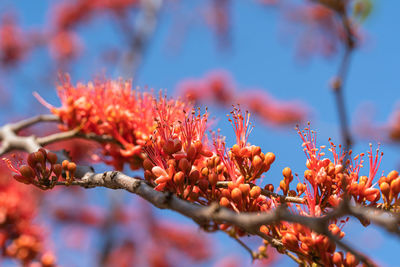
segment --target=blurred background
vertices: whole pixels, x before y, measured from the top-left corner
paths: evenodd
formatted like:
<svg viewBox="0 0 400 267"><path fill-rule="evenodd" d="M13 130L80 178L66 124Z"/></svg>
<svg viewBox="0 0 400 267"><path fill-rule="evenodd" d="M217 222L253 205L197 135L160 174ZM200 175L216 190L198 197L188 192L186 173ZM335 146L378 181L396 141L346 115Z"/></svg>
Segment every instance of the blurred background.
<svg viewBox="0 0 400 267"><path fill-rule="evenodd" d="M345 49L340 22L329 9L315 1L297 0L207 0L181 1L177 0L59 1L20 1L2 0L0 4L0 124L39 114L47 114L48 110L31 95L36 91L48 102L55 106L60 105L55 88L60 73L69 73L73 82L87 82L94 79L132 79L135 87L156 92L162 90L172 97L188 98L200 106L207 106L214 120L213 129L220 128L229 145L233 144L234 133L225 115L231 111L232 104L239 104L250 112L254 128L248 141L276 154L276 161L263 179L263 184L280 182L282 169L288 166L301 176L305 168L305 158L300 139L294 128L297 123L303 128L308 120L317 132L319 145L327 145L330 137L336 145L342 142L336 104L331 84L337 74ZM83 190L70 188L54 190L43 195L35 190L21 193L34 195L35 209L32 219L45 233L44 245L54 252L58 264L64 266L251 266L252 262L247 252L232 239L221 233L205 234L191 221L173 212L157 210L138 198L122 191L113 192L101 189ZM348 1L348 13L352 20L357 44L351 55L350 64L343 90L346 109L355 153L367 152L370 143L385 153L378 174L400 168L399 146L400 136L399 95L400 37L395 27L400 23L397 13L400 3L395 1L354 0ZM398 266L399 239L375 227L364 228L358 223L349 222L344 229L346 240L384 266ZM72 141L60 145L72 150L77 160L91 161L82 157L83 152L94 148L92 143ZM291 260L272 251L268 260L253 265L279 265L296 266ZM55 130L52 125L33 128L29 133L44 134ZM17 262L5 258L0 264L13 267ZM249 238L250 247L256 248L260 245L258 240ZM96 170L105 170L110 167L99 165ZM127 168L127 174L136 174Z"/></svg>

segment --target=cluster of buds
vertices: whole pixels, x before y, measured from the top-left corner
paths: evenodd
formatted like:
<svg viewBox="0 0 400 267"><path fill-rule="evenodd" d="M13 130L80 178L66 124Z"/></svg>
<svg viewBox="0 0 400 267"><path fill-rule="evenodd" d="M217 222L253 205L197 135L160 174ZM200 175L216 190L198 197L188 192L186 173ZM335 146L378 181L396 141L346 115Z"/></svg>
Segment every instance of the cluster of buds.
<svg viewBox="0 0 400 267"><path fill-rule="evenodd" d="M64 170L65 175L66 185L70 185L74 179L74 177L76 169L76 164L73 162L67 161L69 160L64 160L61 165L63 170Z"/></svg>
<svg viewBox="0 0 400 267"><path fill-rule="evenodd" d="M275 159L275 155L271 152L264 154L259 146L246 146L241 148L238 144L234 144L231 149L231 156L233 161L237 167L240 171L244 178L245 182L251 182L261 177L261 175L269 170L271 165Z"/></svg>
<svg viewBox="0 0 400 267"><path fill-rule="evenodd" d="M57 155L52 152L47 152L45 149L41 148L36 152L30 153L27 158L27 165L20 165L15 168L9 159L3 158L3 159L8 165L11 170L15 172L14 177L17 181L27 184L32 184L44 190L53 188L56 184L62 174L63 167L57 163Z"/></svg>
<svg viewBox="0 0 400 267"><path fill-rule="evenodd" d="M380 189L382 193L384 204L386 209L391 209L393 204L396 209L397 209L400 190L400 177L398 172L394 170L393 170L386 176L382 176L378 181Z"/></svg>
<svg viewBox="0 0 400 267"><path fill-rule="evenodd" d="M41 242L34 237L35 236L27 235L21 235L16 239L7 247L6 252L7 256L10 257L18 259L19 261L27 263L30 262L37 257L38 254L41 250Z"/></svg>
<svg viewBox="0 0 400 267"><path fill-rule="evenodd" d="M293 175L291 169L288 167L287 167L283 169L282 173L284 177L284 179L280 181L280 186L279 184L280 189L282 189L284 195L287 195L289 191L289 186L293 179ZM293 192L294 192L294 196L295 195L297 194L293 191L292 193L291 191L290 194L293 195Z"/></svg>
<svg viewBox="0 0 400 267"><path fill-rule="evenodd" d="M184 199L195 201L201 196L205 195L209 186L209 179L201 174L206 172L206 160L214 154L203 143L204 130L206 129L207 118L207 114L200 116L200 114L196 115L194 111L186 116L184 122L178 123L168 123L166 114L166 110L161 110L165 107L160 106L158 111L160 115L157 130L154 134L152 143L144 148L147 157L143 162L143 167L145 170L145 178L155 184L155 190L175 192Z"/></svg>

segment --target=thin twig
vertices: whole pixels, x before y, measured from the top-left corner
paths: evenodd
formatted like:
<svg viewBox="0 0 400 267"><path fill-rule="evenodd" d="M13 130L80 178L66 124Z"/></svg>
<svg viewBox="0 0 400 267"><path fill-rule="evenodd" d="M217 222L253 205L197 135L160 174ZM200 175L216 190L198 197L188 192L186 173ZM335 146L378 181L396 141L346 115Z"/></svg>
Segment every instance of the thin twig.
<svg viewBox="0 0 400 267"><path fill-rule="evenodd" d="M272 197L277 198L281 200L281 202L288 202L293 203L304 204L306 203L305 199L304 199L300 197L294 197L282 195L272 192L268 190L264 189L261 188L261 194L268 197ZM220 181L218 182L217 182L216 186L222 188L227 188L229 182L227 181ZM250 184L251 186L255 186L255 184Z"/></svg>

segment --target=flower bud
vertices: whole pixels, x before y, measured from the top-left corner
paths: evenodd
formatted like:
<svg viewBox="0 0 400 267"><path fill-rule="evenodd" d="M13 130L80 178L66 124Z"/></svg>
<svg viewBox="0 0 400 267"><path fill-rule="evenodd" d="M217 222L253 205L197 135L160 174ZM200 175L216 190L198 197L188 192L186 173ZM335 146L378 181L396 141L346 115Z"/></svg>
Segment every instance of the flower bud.
<svg viewBox="0 0 400 267"><path fill-rule="evenodd" d="M40 151L36 152L34 152L34 155L35 161L41 164L44 164L45 162L45 157L44 153L43 153Z"/></svg>
<svg viewBox="0 0 400 267"><path fill-rule="evenodd" d="M62 166L59 164L55 164L53 168L53 173L54 173L56 177L60 177L62 172Z"/></svg>
<svg viewBox="0 0 400 267"><path fill-rule="evenodd" d="M341 252L335 252L332 257L332 261L334 265L338 267L342 266L343 258L343 253Z"/></svg>
<svg viewBox="0 0 400 267"><path fill-rule="evenodd" d="M226 197L222 197L220 200L219 204L222 206L227 207L228 207L230 203L228 199Z"/></svg>
<svg viewBox="0 0 400 267"><path fill-rule="evenodd" d="M212 174L209 174L208 179L209 183L213 186L214 184L215 186L218 181L218 175L214 173L210 173Z"/></svg>
<svg viewBox="0 0 400 267"><path fill-rule="evenodd" d="M257 156L255 155L260 155L261 151L261 148L258 146L252 146L251 150L252 156L253 157Z"/></svg>
<svg viewBox="0 0 400 267"><path fill-rule="evenodd" d="M186 158L182 158L179 162L178 166L180 170L184 172L185 173L189 172L191 168L191 166L189 162Z"/></svg>
<svg viewBox="0 0 400 267"><path fill-rule="evenodd" d="M388 180L391 181L398 177L399 175L400 174L396 171L394 170L390 172L387 176Z"/></svg>
<svg viewBox="0 0 400 267"><path fill-rule="evenodd" d="M354 267L354 266L358 265L359 262L354 255L349 252L346 253L346 257L345 261L346 265L350 267Z"/></svg>
<svg viewBox="0 0 400 267"><path fill-rule="evenodd" d="M250 185L248 184L240 184L239 187L240 191L242 192L243 196L248 196L250 191Z"/></svg>
<svg viewBox="0 0 400 267"><path fill-rule="evenodd" d="M47 158L49 162L53 165L56 164L57 160L57 156L56 154L52 152L48 152L47 154Z"/></svg>
<svg viewBox="0 0 400 267"><path fill-rule="evenodd" d="M183 184L185 176L183 172L181 171L180 171L176 173L175 174L173 179L175 184L179 185Z"/></svg>
<svg viewBox="0 0 400 267"><path fill-rule="evenodd" d="M157 177L164 176L168 176L167 172L162 168L158 166L154 166L152 169L152 173Z"/></svg>
<svg viewBox="0 0 400 267"><path fill-rule="evenodd" d="M32 179L26 177L21 175L16 174L12 176L15 177L13 178L19 182L26 184L30 184L32 181Z"/></svg>
<svg viewBox="0 0 400 267"><path fill-rule="evenodd" d="M194 159L196 155L197 152L195 147L192 143L189 148L187 154L188 159Z"/></svg>
<svg viewBox="0 0 400 267"><path fill-rule="evenodd" d="M207 167L203 167L205 168L202 168L201 172L202 176L207 177L208 177L209 173L209 169Z"/></svg>
<svg viewBox="0 0 400 267"><path fill-rule="evenodd" d="M266 190L272 192L274 191L274 186L272 184L268 184L263 188Z"/></svg>
<svg viewBox="0 0 400 267"><path fill-rule="evenodd" d="M261 188L258 186L253 186L250 191L250 196L253 198L258 198L261 194Z"/></svg>
<svg viewBox="0 0 400 267"><path fill-rule="evenodd" d="M382 195L384 195L387 201L388 200L389 200L390 187L388 183L384 182L382 184L381 182L380 189L382 193Z"/></svg>
<svg viewBox="0 0 400 267"><path fill-rule="evenodd" d="M31 167L26 165L22 165L20 168L20 171L21 175L29 179L34 179L36 175L34 171Z"/></svg>
<svg viewBox="0 0 400 267"><path fill-rule="evenodd" d="M234 188L231 193L231 197L234 202L239 203L241 202L242 197L242 193L240 189L238 188Z"/></svg>
<svg viewBox="0 0 400 267"><path fill-rule="evenodd" d="M269 152L265 154L265 158L264 162L268 165L271 165L275 160L275 154L271 152Z"/></svg>
<svg viewBox="0 0 400 267"><path fill-rule="evenodd" d="M261 158L257 155L253 158L252 162L252 166L257 169L261 166L262 162Z"/></svg>
<svg viewBox="0 0 400 267"><path fill-rule="evenodd" d="M232 153L236 156L239 156L240 152L240 148L238 144L234 144L231 149Z"/></svg>
<svg viewBox="0 0 400 267"><path fill-rule="evenodd" d="M69 162L67 167L69 172L72 174L74 174L76 170L76 164L73 162Z"/></svg>
<svg viewBox="0 0 400 267"><path fill-rule="evenodd" d="M290 168L288 167L287 167L283 169L282 173L285 178L290 178L292 176L292 172Z"/></svg>
<svg viewBox="0 0 400 267"><path fill-rule="evenodd" d="M296 236L292 233L285 233L282 238L282 242L284 246L290 249L297 249L298 247L298 240Z"/></svg>
<svg viewBox="0 0 400 267"><path fill-rule="evenodd" d="M68 160L64 160L62 163L62 167L65 171L66 170L68 169L68 165L69 161Z"/></svg>
<svg viewBox="0 0 400 267"><path fill-rule="evenodd" d="M199 179L200 177L200 172L196 169L193 168L189 175L189 182L192 184L196 183Z"/></svg>
<svg viewBox="0 0 400 267"><path fill-rule="evenodd" d="M302 183L298 183L296 187L296 189L298 193L298 195L301 195L306 189L306 185Z"/></svg>
<svg viewBox="0 0 400 267"><path fill-rule="evenodd" d="M151 170L153 167L154 166L151 160L147 158L143 161L143 168L146 170Z"/></svg>

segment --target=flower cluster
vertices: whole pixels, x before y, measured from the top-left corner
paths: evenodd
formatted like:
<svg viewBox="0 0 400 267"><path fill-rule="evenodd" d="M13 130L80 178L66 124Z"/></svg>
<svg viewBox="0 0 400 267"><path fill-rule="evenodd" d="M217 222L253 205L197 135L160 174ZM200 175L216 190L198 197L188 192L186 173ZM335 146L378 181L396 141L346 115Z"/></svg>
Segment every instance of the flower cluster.
<svg viewBox="0 0 400 267"><path fill-rule="evenodd" d="M9 65L13 65L20 61L23 58L27 51L27 46L25 38L24 39L21 29L16 25L15 18L10 15L6 15L8 16L3 16L0 20L0 64L5 65L3 66Z"/></svg>
<svg viewBox="0 0 400 267"><path fill-rule="evenodd" d="M33 266L52 267L56 266L54 254L46 251L43 240L42 231L43 229L34 223L33 220L37 211L37 192L33 191L31 187L27 187L11 179L8 171L2 167L0 170L1 174L0 185L0 248L2 257L15 259L22 265L27 266L28 263L37 264Z"/></svg>
<svg viewBox="0 0 400 267"><path fill-rule="evenodd" d="M76 169L76 164L67 160L64 160L61 165L57 163L57 155L52 152L47 152L45 149L41 148L36 152L30 153L27 158L27 165L20 164L16 167L12 164L11 160L4 158L3 159L11 170L15 173L14 176L15 180L27 184L32 184L39 188L44 190L53 188L62 177L63 171L67 186L74 180L74 176Z"/></svg>
<svg viewBox="0 0 400 267"><path fill-rule="evenodd" d="M249 113L235 106L229 117L236 137L235 143L228 148L224 138L219 132L213 133L211 141L206 133L209 127L209 116L207 110L203 113L185 102L169 100L165 97L154 98L150 93L141 93L131 90L131 84L122 80L73 85L66 79L58 90L63 105L59 108L49 107L53 113L59 116L64 130L77 129L84 133L112 136L119 144L108 142L103 144L103 155L111 156L111 160L104 158L105 162L113 164L115 168L121 169L126 162L134 169L143 168L145 180L157 190L170 192L185 200L203 205L210 205L213 201L236 212L265 212L276 208L285 202L291 212L305 216L321 217L339 205L342 200L349 199L358 204L378 208L397 209L400 179L397 172L393 171L379 179L379 187L375 188L373 181L378 171L382 156L378 149L374 152L371 146L367 154L369 165L368 175L360 175L364 164L364 153L355 156L330 142L329 151L332 157L325 157L325 146L317 147L316 134L309 126L302 131L297 128L307 160L303 181L296 184L295 190L290 188L295 176L289 167L284 168L282 172L283 178L276 189L283 192L283 197L274 192L273 184L261 185L259 180L267 173L275 159L275 154L262 152L261 148L248 143L248 137L252 130ZM294 252L302 262L311 263L315 262L329 266L356 266L358 262L353 254L337 251L335 243L327 237L297 223L281 222L272 225L262 225L259 231L284 245L272 244L281 252L288 250ZM51 153L42 149L28 156L28 165L13 170L18 174L14 177L21 182L35 183L32 177L34 172L46 189L53 186L50 173L59 173L63 168L66 178L66 184L70 183L69 176L73 175L76 166L67 162L60 165L51 165L56 161ZM226 224L215 223L208 226L208 230L222 230L237 238L245 234L242 229ZM340 239L344 237L343 228L348 219L338 219L330 221L329 231ZM270 243L265 240L259 250L258 257L263 258ZM302 200L293 203L285 201L286 196ZM364 226L368 225L369 221L361 221ZM378 203L382 194L384 203ZM50 165L45 167L46 159Z"/></svg>
<svg viewBox="0 0 400 267"><path fill-rule="evenodd" d="M78 83L75 87L72 85L67 75L58 88L58 93L62 103L61 107L57 108L50 105L41 100L52 112L58 116L64 124L61 128L62 130L79 129L83 133L90 133L98 135L104 135L113 137L117 143L107 143L103 145L103 154L108 157L103 160L119 170L123 168L124 163L129 163L132 169L137 169L142 167L143 157L142 148L150 141L150 137L160 121L158 117L162 116L165 124L170 124L180 120L184 120L184 110L191 110L191 104L177 100L169 100L160 94L158 98L154 97L151 92L140 92L132 89L132 84L128 81L113 81L97 82L85 84Z"/></svg>

